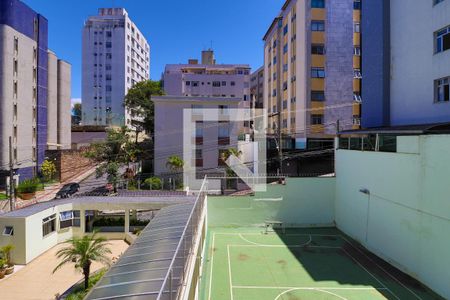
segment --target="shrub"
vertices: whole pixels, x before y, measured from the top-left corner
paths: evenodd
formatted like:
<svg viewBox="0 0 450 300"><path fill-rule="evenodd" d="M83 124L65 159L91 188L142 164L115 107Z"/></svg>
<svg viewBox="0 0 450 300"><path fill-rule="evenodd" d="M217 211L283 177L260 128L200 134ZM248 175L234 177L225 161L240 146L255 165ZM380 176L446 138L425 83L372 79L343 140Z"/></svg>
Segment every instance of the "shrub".
<svg viewBox="0 0 450 300"><path fill-rule="evenodd" d="M18 184L17 191L19 193L34 193L38 190L39 186L39 184L37 180L35 179L28 179L26 180L25 180Z"/></svg>
<svg viewBox="0 0 450 300"><path fill-rule="evenodd" d="M147 178L144 182L144 185L150 189L155 190L161 190L162 188L162 182L160 178L156 177L149 177L151 178Z"/></svg>
<svg viewBox="0 0 450 300"><path fill-rule="evenodd" d="M44 177L46 181L50 181L53 178L57 171L54 162L47 160L46 160L42 163L41 170L42 174Z"/></svg>

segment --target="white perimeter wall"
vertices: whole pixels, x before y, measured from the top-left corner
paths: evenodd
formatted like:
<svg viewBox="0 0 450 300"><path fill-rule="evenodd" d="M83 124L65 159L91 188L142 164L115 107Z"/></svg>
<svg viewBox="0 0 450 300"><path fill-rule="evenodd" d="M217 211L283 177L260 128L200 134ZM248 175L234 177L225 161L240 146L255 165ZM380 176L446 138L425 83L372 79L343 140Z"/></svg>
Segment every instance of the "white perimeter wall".
<svg viewBox="0 0 450 300"><path fill-rule="evenodd" d="M450 135L399 138L398 149L404 153L389 153L336 150L336 191L335 214L337 227L375 253L407 273L421 281L446 298L450 298L449 272L450 268L450 187ZM359 192L361 188L369 189L370 195Z"/></svg>

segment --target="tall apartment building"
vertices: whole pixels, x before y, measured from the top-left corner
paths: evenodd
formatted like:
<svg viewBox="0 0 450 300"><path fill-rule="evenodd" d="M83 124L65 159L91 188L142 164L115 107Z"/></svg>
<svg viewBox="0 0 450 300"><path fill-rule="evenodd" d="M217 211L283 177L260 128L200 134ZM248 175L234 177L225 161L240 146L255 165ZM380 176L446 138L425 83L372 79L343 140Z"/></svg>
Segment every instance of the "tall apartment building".
<svg viewBox="0 0 450 300"><path fill-rule="evenodd" d="M362 110L362 126L366 128L390 126L426 124L446 122L450 122L450 0L415 1L413 6L408 0L381 1L364 1L362 13L364 41L363 46L363 69L365 75L362 84L364 99Z"/></svg>
<svg viewBox="0 0 450 300"><path fill-rule="evenodd" d="M361 53L360 40L360 18L361 0L313 0L309 1L295 0L286 0L279 15L275 18L264 37L264 105L268 112L269 134L283 134L283 148L305 149L311 141L331 138L336 132L338 123L340 129L359 129L361 95L360 90L361 68L360 59Z"/></svg>
<svg viewBox="0 0 450 300"><path fill-rule="evenodd" d="M65 149L70 147L70 74L71 66L67 63L57 59L54 53L48 50L48 22L45 17L37 13L19 0L5 0L0 2L0 185L4 185L4 180L8 173L10 161L9 154L9 138L12 137L12 150L13 168L20 179L29 178L35 175L45 158L45 151L51 148Z"/></svg>
<svg viewBox="0 0 450 300"><path fill-rule="evenodd" d="M83 110L82 121L84 125L91 125L132 126L132 118L123 106L124 96L135 83L150 79L150 47L142 33L130 19L126 10L122 8L100 8L97 16L90 16L83 27L82 82L82 96Z"/></svg>
<svg viewBox="0 0 450 300"><path fill-rule="evenodd" d="M262 110L264 103L264 67L261 67L251 74L250 79L250 91L251 105L250 103L251 108L261 108Z"/></svg>

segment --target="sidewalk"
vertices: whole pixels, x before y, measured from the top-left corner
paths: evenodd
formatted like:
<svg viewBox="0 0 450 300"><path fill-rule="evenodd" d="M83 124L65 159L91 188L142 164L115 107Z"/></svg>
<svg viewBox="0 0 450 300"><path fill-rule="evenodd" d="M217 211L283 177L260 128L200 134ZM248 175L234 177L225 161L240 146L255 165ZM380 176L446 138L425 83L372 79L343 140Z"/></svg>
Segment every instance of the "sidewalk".
<svg viewBox="0 0 450 300"><path fill-rule="evenodd" d="M96 166L82 173L77 176L53 186L52 186L47 190L42 191L37 193L37 194L33 199L29 200L22 200L18 198L16 199L15 208L18 209L41 202L49 201L53 199L56 195L56 194L65 184L73 182L77 182L78 183L95 173Z"/></svg>

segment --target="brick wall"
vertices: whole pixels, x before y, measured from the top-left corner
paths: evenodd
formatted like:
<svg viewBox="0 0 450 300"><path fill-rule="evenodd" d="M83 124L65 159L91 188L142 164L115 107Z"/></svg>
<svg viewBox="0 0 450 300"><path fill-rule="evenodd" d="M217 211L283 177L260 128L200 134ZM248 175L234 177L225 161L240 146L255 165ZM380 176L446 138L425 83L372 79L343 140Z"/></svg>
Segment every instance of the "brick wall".
<svg viewBox="0 0 450 300"><path fill-rule="evenodd" d="M95 162L83 156L86 150L55 150L53 151L47 151L47 156L55 158L55 163L58 171L57 173L61 182L69 181L71 179L80 175L95 166Z"/></svg>

